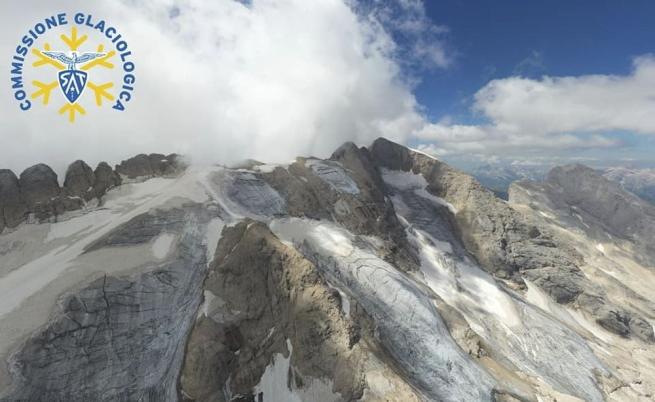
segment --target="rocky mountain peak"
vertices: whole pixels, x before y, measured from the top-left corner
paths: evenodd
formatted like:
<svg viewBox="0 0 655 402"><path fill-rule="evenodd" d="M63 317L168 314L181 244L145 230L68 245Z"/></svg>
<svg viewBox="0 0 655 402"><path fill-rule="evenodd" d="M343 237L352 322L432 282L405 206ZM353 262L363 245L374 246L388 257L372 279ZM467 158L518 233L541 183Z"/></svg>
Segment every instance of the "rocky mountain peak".
<svg viewBox="0 0 655 402"><path fill-rule="evenodd" d="M179 155L143 154L124 160L113 169L103 161L93 170L83 160L71 163L61 189L53 171L44 165L28 169L19 178L10 171L0 171L0 356L0 401L102 401L265 402L421 401L648 400L655 390L653 335L655 270L647 260L649 210L590 168L575 165L554 169L543 182L519 182L512 187L509 202L502 201L472 177L428 155L381 138L366 148L347 142L326 159L299 157L287 166L249 162L236 167L212 166L187 169ZM630 221L610 234L608 226Z"/></svg>
<svg viewBox="0 0 655 402"><path fill-rule="evenodd" d="M650 240L655 236L655 207L624 189L617 183L609 180L598 171L579 164L554 168L547 174L545 182L520 182L510 188L510 201L523 204L536 203L545 208L555 210L563 221L579 227L579 221L585 222L580 229L599 239L606 239L608 234L633 243L640 250L639 255L643 261L655 262L655 248Z"/></svg>
<svg viewBox="0 0 655 402"><path fill-rule="evenodd" d="M86 201L88 201L96 196L93 191L93 186L95 182L95 175L92 169L83 160L77 160L69 166L66 172L64 184L64 190L67 195L82 198Z"/></svg>
<svg viewBox="0 0 655 402"><path fill-rule="evenodd" d="M38 164L28 168L20 174L19 183L23 200L27 203L28 208L33 208L40 204L47 203L53 198L58 196L60 192L57 175L50 167L44 164Z"/></svg>

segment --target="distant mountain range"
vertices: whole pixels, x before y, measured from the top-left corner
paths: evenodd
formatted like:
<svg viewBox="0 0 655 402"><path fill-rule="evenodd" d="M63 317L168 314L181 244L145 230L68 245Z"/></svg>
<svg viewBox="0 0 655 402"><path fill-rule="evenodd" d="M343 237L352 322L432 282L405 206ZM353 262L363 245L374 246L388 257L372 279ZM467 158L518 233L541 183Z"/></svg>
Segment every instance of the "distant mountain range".
<svg viewBox="0 0 655 402"><path fill-rule="evenodd" d="M610 180L620 183L623 188L654 204L655 202L655 169L632 169L620 167L605 169L603 175Z"/></svg>
<svg viewBox="0 0 655 402"><path fill-rule="evenodd" d="M547 164L536 164L532 165L515 163L485 163L485 164L462 169L472 175L482 184L503 199L508 199L508 189L513 182L521 180L542 180L555 165ZM626 190L651 203L655 203L655 169L619 167L596 168L596 170L607 179L618 183Z"/></svg>
<svg viewBox="0 0 655 402"><path fill-rule="evenodd" d="M530 165L522 164L486 163L481 165L465 170L472 175L483 185L497 194L500 198L507 199L509 186L515 181L524 180L542 180L550 166L540 164Z"/></svg>

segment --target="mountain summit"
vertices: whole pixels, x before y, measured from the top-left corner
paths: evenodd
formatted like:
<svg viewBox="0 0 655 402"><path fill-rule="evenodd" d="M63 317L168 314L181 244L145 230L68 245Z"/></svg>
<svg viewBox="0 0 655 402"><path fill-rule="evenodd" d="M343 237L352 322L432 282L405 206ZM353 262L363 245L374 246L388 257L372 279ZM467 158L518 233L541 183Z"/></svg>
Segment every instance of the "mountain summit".
<svg viewBox="0 0 655 402"><path fill-rule="evenodd" d="M519 182L511 186L508 201L501 200L473 178L432 157L381 138L367 148L345 143L327 159L300 157L286 166L249 161L237 167L187 165L179 155L138 155L112 168L104 162L93 169L81 160L70 165L61 188L55 173L46 165L36 165L19 174L0 169L0 390L0 401L404 401L651 401L655 390L655 267L653 247L654 208L585 166L554 168L543 182Z"/></svg>

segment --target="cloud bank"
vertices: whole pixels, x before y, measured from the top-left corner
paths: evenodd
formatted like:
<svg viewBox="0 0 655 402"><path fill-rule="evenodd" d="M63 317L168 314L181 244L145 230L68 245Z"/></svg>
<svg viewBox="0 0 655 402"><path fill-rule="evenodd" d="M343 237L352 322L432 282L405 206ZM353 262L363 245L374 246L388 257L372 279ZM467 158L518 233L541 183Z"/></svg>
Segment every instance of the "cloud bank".
<svg viewBox="0 0 655 402"><path fill-rule="evenodd" d="M50 1L27 0L20 9L7 3L0 5L0 12L4 21L0 51L9 58L24 31L40 19L63 11L92 13L117 25L128 41L137 67L137 81L133 99L125 113L117 113L108 109L93 109L73 125L57 113L58 106L35 106L30 113L19 112L8 84L4 86L0 110L3 127L0 131L0 165L19 171L33 163L47 162L60 171L72 160L82 158L93 164L103 159L115 162L140 152L176 152L188 154L198 163L227 163L249 157L269 161L287 161L298 155L327 155L345 140L366 143L381 135L401 141L425 123L400 60L410 60L393 37L398 31L413 37L412 46L417 49L417 61L438 68L448 66L449 58L439 42L425 44L420 38L439 35L444 29L430 24L419 0L400 0L398 6L403 15L402 26L391 26L383 17L385 10L375 6L363 8L356 3L339 0L255 0L248 2L231 1L171 0L96 2L92 6L81 0L60 1L54 10Z"/></svg>
<svg viewBox="0 0 655 402"><path fill-rule="evenodd" d="M414 133L426 143L423 148L427 151L442 155L473 152L484 153L500 153L519 150L550 150L580 148L609 148L621 145L621 141L613 134L617 132L628 132L644 135L655 135L655 56L647 55L634 59L632 72L626 76L606 75L590 75L575 77L544 77L540 79L513 77L491 81L474 95L472 111L488 123L473 125L456 124L446 119L438 123L426 125Z"/></svg>
<svg viewBox="0 0 655 402"><path fill-rule="evenodd" d="M527 78L519 75L542 64L540 53L534 53L519 66L512 77L490 81L472 97L471 115L482 123L460 122L447 118L431 123L412 92L422 72L452 67L456 52L446 44L447 27L434 24L427 16L422 0L223 0L128 0L90 3L82 0L64 0L55 7L46 0L26 0L20 9L9 2L0 4L2 19L0 51L9 60L21 35L39 19L64 11L70 14L81 11L114 23L128 41L138 70L134 97L125 113L89 106L88 115L71 124L56 112L60 105L36 106L29 113L19 112L7 79L0 98L0 167L19 171L36 162L47 162L60 173L76 158L94 164L102 160L114 163L141 152L184 153L198 163L232 163L249 157L271 162L286 162L299 155L327 156L345 140L367 145L378 136L416 145L424 151L440 155L556 154L563 149L611 149L623 144L616 132L655 135L655 56L636 57L630 74Z"/></svg>

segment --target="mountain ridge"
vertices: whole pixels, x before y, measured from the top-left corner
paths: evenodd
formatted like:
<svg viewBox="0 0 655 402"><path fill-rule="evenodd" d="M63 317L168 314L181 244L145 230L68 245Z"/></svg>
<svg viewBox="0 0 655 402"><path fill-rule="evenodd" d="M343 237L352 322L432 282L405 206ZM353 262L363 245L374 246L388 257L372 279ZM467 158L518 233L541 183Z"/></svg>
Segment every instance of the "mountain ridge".
<svg viewBox="0 0 655 402"><path fill-rule="evenodd" d="M61 188L47 168L38 167L0 187L0 208L12 219L10 229L0 232L0 291L7 295L0 303L0 355L8 364L0 369L0 400L281 401L562 400L650 400L655 386L652 374L654 302L647 289L655 280L642 236L598 237L605 225L588 225L571 214L571 206L605 207L572 198L581 187L577 181L612 189L617 200L635 201L620 188L582 169L555 171L549 183L518 183L511 189L509 203L499 199L472 177L432 157L381 138L366 148L347 142L326 159L300 157L288 165L245 164L235 168L188 166L179 155L139 155L111 168L106 164L93 170L80 160L72 164ZM647 213L627 204L630 216L647 217ZM59 207L63 198L73 200L70 209ZM550 191L557 183L562 191Z"/></svg>

